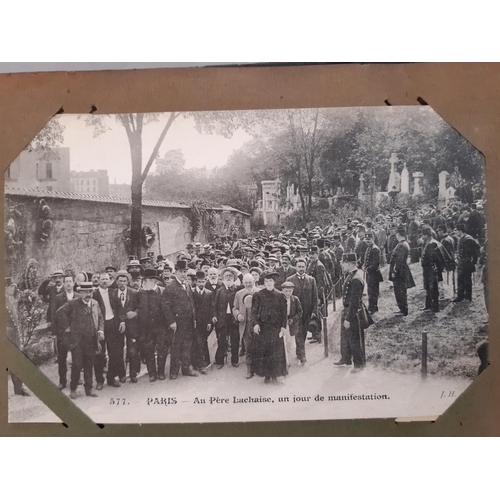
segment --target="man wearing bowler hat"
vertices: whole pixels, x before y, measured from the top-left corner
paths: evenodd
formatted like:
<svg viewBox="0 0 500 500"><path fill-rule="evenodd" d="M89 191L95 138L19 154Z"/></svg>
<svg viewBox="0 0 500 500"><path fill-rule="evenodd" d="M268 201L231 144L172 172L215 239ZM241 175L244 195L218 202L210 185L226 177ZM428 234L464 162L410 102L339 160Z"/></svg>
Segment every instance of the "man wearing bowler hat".
<svg viewBox="0 0 500 500"><path fill-rule="evenodd" d="M187 280L188 264L186 260L180 258L175 265L175 277L164 290L163 295L163 308L167 326L173 333L170 367L170 379L175 380L178 376L179 370L182 366L182 374L186 376L199 376L196 372L191 369L191 351L193 336L195 325L195 308L192 289Z"/></svg>
<svg viewBox="0 0 500 500"><path fill-rule="evenodd" d="M63 333L66 346L72 353L72 361L70 391L70 397L75 400L77 396L76 391L79 383L82 367L84 372L84 385L86 395L92 397L98 396L92 391L92 372L95 362L96 352L101 348L99 341L104 341L104 319L97 301L92 298L93 290L93 282L81 282L77 290L81 295L65 303L56 313L57 323Z"/></svg>

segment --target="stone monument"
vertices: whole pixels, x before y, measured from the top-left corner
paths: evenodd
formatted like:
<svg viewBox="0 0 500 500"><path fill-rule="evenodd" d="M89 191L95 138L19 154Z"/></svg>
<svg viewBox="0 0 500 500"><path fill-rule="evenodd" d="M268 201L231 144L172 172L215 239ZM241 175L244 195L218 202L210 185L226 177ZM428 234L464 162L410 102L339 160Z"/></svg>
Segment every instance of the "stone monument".
<svg viewBox="0 0 500 500"><path fill-rule="evenodd" d="M401 180L399 173L397 173L395 169L395 165L398 161L398 158L396 153L392 153L390 158L389 161L391 165L391 170L389 178L387 190L388 192L392 190L393 186L395 186L398 191L400 190L400 186Z"/></svg>
<svg viewBox="0 0 500 500"><path fill-rule="evenodd" d="M420 182L424 175L422 172L415 172L412 174L414 181L414 189L413 196L421 195L423 194L421 189Z"/></svg>
<svg viewBox="0 0 500 500"><path fill-rule="evenodd" d="M409 193L409 182L410 182L408 170L406 166L406 162L405 161L404 166L404 167L401 173L401 193Z"/></svg>

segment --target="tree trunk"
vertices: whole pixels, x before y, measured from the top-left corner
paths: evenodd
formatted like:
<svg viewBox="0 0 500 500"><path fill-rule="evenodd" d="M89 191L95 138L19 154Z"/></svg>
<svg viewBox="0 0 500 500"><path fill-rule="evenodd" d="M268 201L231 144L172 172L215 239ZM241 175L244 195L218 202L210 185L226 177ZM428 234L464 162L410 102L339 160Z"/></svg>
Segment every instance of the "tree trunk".
<svg viewBox="0 0 500 500"><path fill-rule="evenodd" d="M141 258L141 254L142 246L141 241L142 219L142 190L143 186L142 177L142 136L134 132L129 138L130 142L132 165L132 177L131 196L132 200L131 213L131 218L130 237L131 241L130 250L131 254Z"/></svg>

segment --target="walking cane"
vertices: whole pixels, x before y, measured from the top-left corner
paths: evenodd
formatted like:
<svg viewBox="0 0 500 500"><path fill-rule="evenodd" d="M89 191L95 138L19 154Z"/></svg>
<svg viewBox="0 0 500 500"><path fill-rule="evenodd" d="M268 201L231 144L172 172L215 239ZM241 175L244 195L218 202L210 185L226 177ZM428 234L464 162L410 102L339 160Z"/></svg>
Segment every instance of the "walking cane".
<svg viewBox="0 0 500 500"><path fill-rule="evenodd" d="M453 290L454 295L456 295L456 291L455 278L455 272L453 269L452 274Z"/></svg>
<svg viewBox="0 0 500 500"><path fill-rule="evenodd" d="M360 314L359 310L357 314L356 314L358 321L359 334L361 351L362 351L362 358L363 368L366 364L365 347L365 336L363 326L362 328L360 318ZM349 327L352 328L352 326Z"/></svg>
<svg viewBox="0 0 500 500"><path fill-rule="evenodd" d="M449 285L449 272L447 269L447 285Z"/></svg>

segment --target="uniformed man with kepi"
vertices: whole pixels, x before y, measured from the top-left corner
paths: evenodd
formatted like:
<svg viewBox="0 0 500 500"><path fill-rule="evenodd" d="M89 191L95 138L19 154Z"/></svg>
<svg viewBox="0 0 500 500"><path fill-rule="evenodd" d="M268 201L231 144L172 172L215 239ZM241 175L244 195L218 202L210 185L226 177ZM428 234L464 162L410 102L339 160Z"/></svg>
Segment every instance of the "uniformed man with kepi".
<svg viewBox="0 0 500 500"><path fill-rule="evenodd" d="M396 301L400 312L396 312L396 316L408 316L407 288L416 286L407 262L410 254L410 248L406 238L406 231L404 226L399 226L396 232L396 237L398 242L390 257L389 280L393 282Z"/></svg>
<svg viewBox="0 0 500 500"><path fill-rule="evenodd" d="M364 286L364 282L361 271L357 266L357 255L354 253L343 254L343 269L346 274L346 278L343 287L343 308L341 316L341 337L340 341L341 359L333 364L338 366L355 364L352 372L354 373L363 369L365 360L361 345L359 320L358 313L360 311Z"/></svg>

